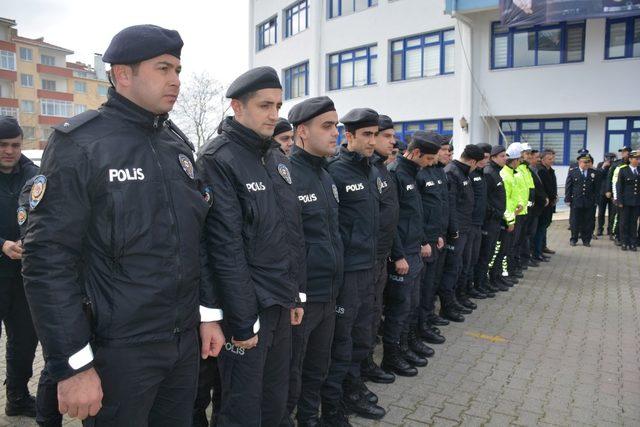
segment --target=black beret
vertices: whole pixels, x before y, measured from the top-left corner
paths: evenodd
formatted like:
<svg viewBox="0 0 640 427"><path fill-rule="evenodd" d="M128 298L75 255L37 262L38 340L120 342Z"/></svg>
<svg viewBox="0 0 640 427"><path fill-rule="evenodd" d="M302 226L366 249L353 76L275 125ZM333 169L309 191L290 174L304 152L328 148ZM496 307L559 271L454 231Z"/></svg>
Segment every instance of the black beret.
<svg viewBox="0 0 640 427"><path fill-rule="evenodd" d="M314 97L303 101L293 106L288 115L289 120L293 126L297 126L302 123L306 122L320 115L330 111L336 111L333 101L328 97L322 96L320 97Z"/></svg>
<svg viewBox="0 0 640 427"><path fill-rule="evenodd" d="M344 116L340 120L346 127L355 130L366 127L378 126L379 116L377 112L369 108L355 108L350 111Z"/></svg>
<svg viewBox="0 0 640 427"><path fill-rule="evenodd" d="M617 156L615 153L609 152L610 153L606 153L604 157L609 159L614 158L618 157Z"/></svg>
<svg viewBox="0 0 640 427"><path fill-rule="evenodd" d="M273 88L278 89L282 89L281 83L276 70L271 67L266 66L251 69L241 75L234 80L229 87L226 93L226 97L232 99L237 99L243 95L263 89L269 89Z"/></svg>
<svg viewBox="0 0 640 427"><path fill-rule="evenodd" d="M277 122L276 123L274 131L273 136L275 136L279 134L293 130L291 125L289 121L287 119L283 118L279 118Z"/></svg>
<svg viewBox="0 0 640 427"><path fill-rule="evenodd" d="M450 145L451 143L452 136L450 135L440 135L441 145Z"/></svg>
<svg viewBox="0 0 640 427"><path fill-rule="evenodd" d="M438 135L433 132L416 131L412 135L412 139L411 144L412 148L419 148L422 154L437 154L441 147L438 138L434 138L433 134Z"/></svg>
<svg viewBox="0 0 640 427"><path fill-rule="evenodd" d="M178 32L174 30L170 30L154 25L136 25L124 29L115 35L102 58L104 62L112 64L133 64L165 54L169 54L174 56L180 58L183 42Z"/></svg>
<svg viewBox="0 0 640 427"><path fill-rule="evenodd" d="M0 139L10 139L18 137L23 135L22 130L17 121L14 117L10 116L0 116Z"/></svg>
<svg viewBox="0 0 640 427"><path fill-rule="evenodd" d="M490 154L491 156L495 156L501 153L506 151L506 149L504 146L500 145L496 145L492 147Z"/></svg>
<svg viewBox="0 0 640 427"><path fill-rule="evenodd" d="M395 141L394 142L394 148L395 148L402 152L405 150L406 150L406 143L396 136L395 138L394 136Z"/></svg>
<svg viewBox="0 0 640 427"><path fill-rule="evenodd" d="M480 143L476 145L486 154L490 154L492 149L491 145L487 143Z"/></svg>
<svg viewBox="0 0 640 427"><path fill-rule="evenodd" d="M473 160L480 161L484 159L484 153L482 149L478 146L474 144L468 144L464 149L462 156L469 159Z"/></svg>
<svg viewBox="0 0 640 427"><path fill-rule="evenodd" d="M378 125L379 127L379 131L383 131L388 129L392 129L394 128L394 124L392 120L389 116L383 115L379 115Z"/></svg>

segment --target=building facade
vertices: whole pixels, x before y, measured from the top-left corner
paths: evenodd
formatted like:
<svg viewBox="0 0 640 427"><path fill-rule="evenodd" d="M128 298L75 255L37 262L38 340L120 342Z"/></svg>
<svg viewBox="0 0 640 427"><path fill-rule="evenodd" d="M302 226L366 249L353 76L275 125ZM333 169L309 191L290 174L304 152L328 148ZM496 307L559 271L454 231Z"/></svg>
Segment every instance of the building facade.
<svg viewBox="0 0 640 427"><path fill-rule="evenodd" d="M0 114L16 116L24 131L24 149L43 149L51 132L51 127L62 122L67 118L87 110L97 108L105 101L109 84L106 77L105 68L100 55L95 54L93 67L77 62L67 62L67 56L72 55L74 51L45 42L43 38L33 39L19 36L16 28L16 21L0 17Z"/></svg>
<svg viewBox="0 0 640 427"><path fill-rule="evenodd" d="M569 165L580 148L587 147L598 162L607 151L616 151L625 144L640 149L640 16L618 20L595 19L524 28L505 28L501 27L497 0L251 0L249 66L270 65L281 73L285 93L284 116L296 102L310 96L327 95L333 97L340 114L354 107L371 107L394 118L397 135L402 138L419 129L432 129L452 136L457 153L467 143L525 141L538 148L552 148L557 152L558 181L563 182Z"/></svg>

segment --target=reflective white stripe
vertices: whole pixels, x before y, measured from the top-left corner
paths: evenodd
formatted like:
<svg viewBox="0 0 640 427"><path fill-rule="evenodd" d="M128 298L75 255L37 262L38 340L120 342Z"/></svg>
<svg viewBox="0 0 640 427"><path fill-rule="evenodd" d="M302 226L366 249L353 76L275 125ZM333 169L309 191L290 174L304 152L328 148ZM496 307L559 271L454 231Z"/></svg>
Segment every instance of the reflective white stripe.
<svg viewBox="0 0 640 427"><path fill-rule="evenodd" d="M88 343L85 347L76 353L69 357L68 362L72 369L77 370L81 368L91 362L94 358L91 346Z"/></svg>
<svg viewBox="0 0 640 427"><path fill-rule="evenodd" d="M253 327L253 333L256 334L257 334L260 328L260 323L259 316L258 318L254 324Z"/></svg>
<svg viewBox="0 0 640 427"><path fill-rule="evenodd" d="M216 309L210 308L200 305L199 307L199 311L201 319L201 322L206 322L219 321L223 319L223 309Z"/></svg>
<svg viewBox="0 0 640 427"><path fill-rule="evenodd" d="M307 299L306 293L299 293L299 298L302 303L306 303Z"/></svg>

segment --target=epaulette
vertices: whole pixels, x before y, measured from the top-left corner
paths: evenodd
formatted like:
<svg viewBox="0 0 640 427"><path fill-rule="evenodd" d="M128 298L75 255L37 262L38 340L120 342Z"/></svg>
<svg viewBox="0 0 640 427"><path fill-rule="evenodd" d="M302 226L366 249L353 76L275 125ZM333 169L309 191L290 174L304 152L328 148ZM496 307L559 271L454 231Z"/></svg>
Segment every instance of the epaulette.
<svg viewBox="0 0 640 427"><path fill-rule="evenodd" d="M60 124L53 127L53 129L65 134L68 134L99 116L101 114L96 110L89 110L68 119L64 122Z"/></svg>
<svg viewBox="0 0 640 427"><path fill-rule="evenodd" d="M167 120L167 124L173 133L175 133L190 149L194 153L195 149L193 145L189 140L187 136L179 129L177 125L174 124L171 120Z"/></svg>

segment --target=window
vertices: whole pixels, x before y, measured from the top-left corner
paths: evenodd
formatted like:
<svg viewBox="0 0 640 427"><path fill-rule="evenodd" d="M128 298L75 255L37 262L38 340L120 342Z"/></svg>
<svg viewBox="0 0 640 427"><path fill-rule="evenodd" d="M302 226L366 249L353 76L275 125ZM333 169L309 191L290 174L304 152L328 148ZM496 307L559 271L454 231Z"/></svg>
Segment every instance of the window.
<svg viewBox="0 0 640 427"><path fill-rule="evenodd" d="M23 138L27 140L34 140L35 138L35 127L26 126L22 126L23 134Z"/></svg>
<svg viewBox="0 0 640 427"><path fill-rule="evenodd" d="M33 59L33 50L25 47L20 47L19 51L20 53L20 59L24 61L32 61Z"/></svg>
<svg viewBox="0 0 640 427"><path fill-rule="evenodd" d="M47 55L42 54L41 57L41 64L51 66L55 66L55 57Z"/></svg>
<svg viewBox="0 0 640 427"><path fill-rule="evenodd" d="M289 37L298 33L308 28L309 11L308 0L304 0L296 3L285 11L285 37Z"/></svg>
<svg viewBox="0 0 640 427"><path fill-rule="evenodd" d="M98 85L97 91L99 96L107 96L108 92L108 90L107 86L102 85Z"/></svg>
<svg viewBox="0 0 640 427"><path fill-rule="evenodd" d="M303 63L289 68L284 71L284 95L286 100L301 97L308 95L308 62Z"/></svg>
<svg viewBox="0 0 640 427"><path fill-rule="evenodd" d="M0 116L9 116L16 117L16 119L18 115L18 111L16 108L10 107L0 107Z"/></svg>
<svg viewBox="0 0 640 427"><path fill-rule="evenodd" d="M16 69L15 52L0 50L0 68L2 69L15 71Z"/></svg>
<svg viewBox="0 0 640 427"><path fill-rule="evenodd" d="M491 69L523 67L576 62L582 62L584 58L584 42L585 22L570 23L564 22L552 25L525 27L514 27L510 28L503 26L498 22L494 22L492 26Z"/></svg>
<svg viewBox="0 0 640 427"><path fill-rule="evenodd" d="M21 86L24 87L33 87L34 85L34 80L33 75L27 74L22 74L20 75L21 81Z"/></svg>
<svg viewBox="0 0 640 427"><path fill-rule="evenodd" d="M86 82L78 81L74 81L74 91L77 93L86 93L87 91L87 87Z"/></svg>
<svg viewBox="0 0 640 427"><path fill-rule="evenodd" d="M568 119L558 118L540 120L536 119L510 120L500 122L501 129L505 136L507 145L513 142L526 142L533 148L538 150L553 149L556 154L556 165L567 165L576 158L579 150L586 147L587 118ZM498 143L506 144L501 134Z"/></svg>
<svg viewBox="0 0 640 427"><path fill-rule="evenodd" d="M605 145L605 152L615 152L624 146L630 146L634 150L640 149L640 116L636 117L621 117L607 118Z"/></svg>
<svg viewBox="0 0 640 427"><path fill-rule="evenodd" d="M396 136L401 140L406 142L408 137L416 131L434 131L444 135L452 135L453 131L453 119L440 119L438 120L427 120L403 122L395 122L394 125Z"/></svg>
<svg viewBox="0 0 640 427"><path fill-rule="evenodd" d="M49 138L53 132L53 130L51 127L47 127L42 129L42 140L44 141L48 141Z"/></svg>
<svg viewBox="0 0 640 427"><path fill-rule="evenodd" d="M342 89L352 87L369 85L377 83L376 71L377 61L377 46L373 45L368 47L340 52L329 56L329 90Z"/></svg>
<svg viewBox="0 0 640 427"><path fill-rule="evenodd" d="M75 104L74 107L74 114L77 115L87 111L87 106L83 104Z"/></svg>
<svg viewBox="0 0 640 427"><path fill-rule="evenodd" d="M257 26L257 42L258 50L262 50L268 47L276 44L277 40L277 15Z"/></svg>
<svg viewBox="0 0 640 427"><path fill-rule="evenodd" d="M42 79L42 89L45 90L52 91L56 91L56 81L52 80L50 80Z"/></svg>
<svg viewBox="0 0 640 427"><path fill-rule="evenodd" d="M35 105L33 101L25 100L21 100L20 104L20 108L22 113L30 113L30 114L35 112Z"/></svg>
<svg viewBox="0 0 640 427"><path fill-rule="evenodd" d="M450 29L394 41L391 42L391 80L396 81L454 73L454 30Z"/></svg>
<svg viewBox="0 0 640 427"><path fill-rule="evenodd" d="M640 16L626 18L607 20L605 41L606 45L605 50L605 59L640 57Z"/></svg>
<svg viewBox="0 0 640 427"><path fill-rule="evenodd" d="M328 0L328 17L333 18L341 16L345 16L368 8L377 5L378 1L376 0Z"/></svg>
<svg viewBox="0 0 640 427"><path fill-rule="evenodd" d="M71 117L73 114L73 105L70 101L65 101L49 99L41 99L41 114L44 116Z"/></svg>

